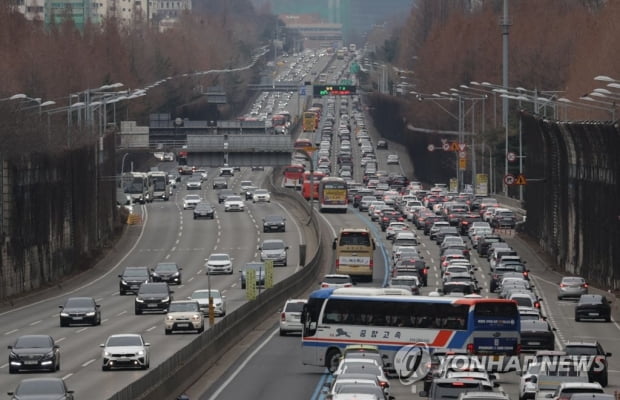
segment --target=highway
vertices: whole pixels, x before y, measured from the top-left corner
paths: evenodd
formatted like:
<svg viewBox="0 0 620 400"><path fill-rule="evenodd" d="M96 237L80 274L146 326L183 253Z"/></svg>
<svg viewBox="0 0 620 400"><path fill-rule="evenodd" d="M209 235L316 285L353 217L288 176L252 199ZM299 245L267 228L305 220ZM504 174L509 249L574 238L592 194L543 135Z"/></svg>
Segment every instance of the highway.
<svg viewBox="0 0 620 400"><path fill-rule="evenodd" d="M332 378L325 368L301 365L301 345L299 336L281 337L277 335L277 320L275 316L260 327L261 336L252 343L244 343L246 351L225 370L210 371L204 382L214 383L208 387L200 382L186 391L193 399L207 400L260 399L287 398L316 400L324 398L323 390ZM574 322L574 301L558 301L556 297L560 275L550 270L543 260L524 240L514 236L514 232L508 232L505 238L528 263L537 294L541 297L544 314L556 329L556 349L560 349L567 341L580 340L598 340L606 351L616 353L620 350L620 326L615 320L611 323L587 322ZM380 243L375 253L375 267L372 286L383 286L389 266L390 243L386 241L377 224L369 219L367 213L362 213L350 207L347 214L319 214L334 234L340 227L368 226ZM403 173L409 177L413 177L413 168L405 149L394 143L389 143L389 150L376 150L380 170ZM431 269L428 288L423 288L422 295L441 287L438 264L439 250L437 245L420 232L422 253ZM497 296L489 294L490 272L488 261L480 257L473 250L472 260L479 268L476 274L484 296ZM391 394L398 399L422 399L418 394L422 385L404 386L396 378L391 381ZM505 392L513 399L517 399L519 392L519 377L512 372L499 375L499 389ZM609 359L609 385L605 392L612 393L620 388L620 363L617 356ZM385 164L386 155L394 153L399 154L401 161L400 166ZM354 144L354 166L358 168L360 155L358 147ZM377 134L367 116L368 129L376 144ZM355 168L354 179L361 183L361 171ZM338 141L334 134L333 147L337 149ZM325 272L333 272L328 265Z"/></svg>

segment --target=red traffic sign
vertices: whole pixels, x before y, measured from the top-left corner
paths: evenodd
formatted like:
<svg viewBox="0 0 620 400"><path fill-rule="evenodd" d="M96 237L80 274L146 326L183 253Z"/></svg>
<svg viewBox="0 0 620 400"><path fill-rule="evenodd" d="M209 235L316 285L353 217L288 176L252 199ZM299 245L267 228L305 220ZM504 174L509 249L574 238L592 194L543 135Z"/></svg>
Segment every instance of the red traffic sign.
<svg viewBox="0 0 620 400"><path fill-rule="evenodd" d="M508 161L513 162L515 161L517 157L515 153L513 152L508 152L506 156Z"/></svg>
<svg viewBox="0 0 620 400"><path fill-rule="evenodd" d="M506 174L503 179L503 182L507 185L513 185L515 182L515 176L512 174Z"/></svg>
<svg viewBox="0 0 620 400"><path fill-rule="evenodd" d="M433 144L429 144L427 147L427 149L429 152L433 152L435 150L435 146Z"/></svg>

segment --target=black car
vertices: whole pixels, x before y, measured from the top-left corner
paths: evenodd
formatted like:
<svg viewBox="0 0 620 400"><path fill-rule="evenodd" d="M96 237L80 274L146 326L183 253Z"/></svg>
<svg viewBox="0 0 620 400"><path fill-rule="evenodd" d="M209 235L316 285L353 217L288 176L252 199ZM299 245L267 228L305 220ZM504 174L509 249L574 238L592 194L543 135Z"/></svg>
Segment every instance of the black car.
<svg viewBox="0 0 620 400"><path fill-rule="evenodd" d="M219 177L214 179L212 187L214 189L227 189L228 187L228 182L226 178L221 178Z"/></svg>
<svg viewBox="0 0 620 400"><path fill-rule="evenodd" d="M197 204L193 211L193 217L194 219L205 218L210 219L214 219L214 214L215 212L213 208L209 203L202 202Z"/></svg>
<svg viewBox="0 0 620 400"><path fill-rule="evenodd" d="M284 217L275 215L273 216L268 216L263 219L263 232L286 232L286 220Z"/></svg>
<svg viewBox="0 0 620 400"><path fill-rule="evenodd" d="M217 195L218 199L218 203L223 203L228 196L232 196L236 194L235 193L232 189L228 189L224 188L224 189L219 190Z"/></svg>
<svg viewBox="0 0 620 400"><path fill-rule="evenodd" d="M120 278L119 285L119 292L121 296L126 294L129 292L134 294L138 292L140 285L146 282L150 282L151 279L148 267L126 267L123 273L117 276Z"/></svg>
<svg viewBox="0 0 620 400"><path fill-rule="evenodd" d="M434 237L434 241L435 240L437 245L441 245L441 244L446 236L456 236L460 237L460 235L457 230L456 226L447 226L445 227L441 227L439 231Z"/></svg>
<svg viewBox="0 0 620 400"><path fill-rule="evenodd" d="M255 186L249 186L245 188L243 195L244 195L246 200L252 200L254 195L254 191L259 188Z"/></svg>
<svg viewBox="0 0 620 400"><path fill-rule="evenodd" d="M100 305L96 303L92 297L72 297L67 299L64 305L59 306L60 310L60 326L63 327L68 326L73 323L80 324L101 325L101 318Z"/></svg>
<svg viewBox="0 0 620 400"><path fill-rule="evenodd" d="M611 322L611 308L608 299L602 295L594 294L582 294L575 308L575 321L579 322L584 319L601 319L607 322Z"/></svg>
<svg viewBox="0 0 620 400"><path fill-rule="evenodd" d="M589 356L596 357L597 361L592 363L588 372L588 378L590 382L599 382L604 388L608 383L608 358L612 356L612 353L606 352L598 341L570 341L565 344L564 350L568 356Z"/></svg>
<svg viewBox="0 0 620 400"><path fill-rule="evenodd" d="M178 285L182 283L182 277L181 272L182 268L175 263L171 262L164 262L156 264L156 267L151 269L151 282L165 282L169 284L176 284Z"/></svg>
<svg viewBox="0 0 620 400"><path fill-rule="evenodd" d="M386 140L378 140L376 144L376 148L379 149L388 149L388 144Z"/></svg>
<svg viewBox="0 0 620 400"><path fill-rule="evenodd" d="M9 351L9 373L16 373L25 370L44 370L52 372L60 370L60 355L59 346L55 344L54 339L48 335L24 335L17 338L13 345L8 346Z"/></svg>
<svg viewBox="0 0 620 400"><path fill-rule="evenodd" d="M20 399L25 400L31 399L42 400L72 400L74 399L73 395L74 391L68 389L64 380L59 377L39 377L37 378L33 378L23 379L18 385L14 392L8 392L8 394L12 400L16 400Z"/></svg>
<svg viewBox="0 0 620 400"><path fill-rule="evenodd" d="M486 256L488 255L488 251L492 243L503 242L505 241L502 237L493 235L488 235L490 236L486 236L479 241L477 248L478 254L481 256Z"/></svg>
<svg viewBox="0 0 620 400"><path fill-rule="evenodd" d="M555 350L555 339L554 330L546 320L540 319L532 319L528 320L520 320L521 349L524 351L551 350Z"/></svg>
<svg viewBox="0 0 620 400"><path fill-rule="evenodd" d="M164 282L149 282L141 285L139 290L135 299L135 314L137 315L141 314L145 311L160 311L166 313L168 309L169 305L172 300L172 295L173 291L169 288L168 284Z"/></svg>

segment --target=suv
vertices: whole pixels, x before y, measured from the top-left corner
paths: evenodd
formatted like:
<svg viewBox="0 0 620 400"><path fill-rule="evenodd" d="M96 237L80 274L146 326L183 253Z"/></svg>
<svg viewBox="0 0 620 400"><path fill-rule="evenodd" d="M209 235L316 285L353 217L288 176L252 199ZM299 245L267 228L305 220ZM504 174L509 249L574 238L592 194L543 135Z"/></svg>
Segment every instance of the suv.
<svg viewBox="0 0 620 400"><path fill-rule="evenodd" d="M126 292L137 293L139 289L141 284L145 283L150 282L151 278L148 267L126 267L123 273L117 276L120 278L119 285L119 294L122 296L128 293Z"/></svg>
<svg viewBox="0 0 620 400"><path fill-rule="evenodd" d="M281 313L280 324L280 335L283 336L291 332L302 332L301 314L304 306L308 301L304 299L290 299L286 301Z"/></svg>
<svg viewBox="0 0 620 400"><path fill-rule="evenodd" d="M116 334L108 337L105 344L101 344L103 361L102 370L106 371L112 368L120 368L124 367L133 368L148 369L150 362L150 343L146 342L140 334Z"/></svg>
<svg viewBox="0 0 620 400"><path fill-rule="evenodd" d="M574 356L579 355L593 356L597 359L592 364L588 373L588 378L590 382L599 382L604 388L608 383L608 365L607 358L612 356L612 353L606 352L598 341L570 341L565 344L564 352L568 355Z"/></svg>
<svg viewBox="0 0 620 400"><path fill-rule="evenodd" d="M165 282L149 282L141 285L139 290L135 299L135 314L139 315L146 311L158 311L167 312L171 301L173 292Z"/></svg>
<svg viewBox="0 0 620 400"><path fill-rule="evenodd" d="M579 322L583 319L603 319L607 322L611 322L611 308L609 302L605 296L601 295L584 294L580 296L579 300L575 308L575 321Z"/></svg>
<svg viewBox="0 0 620 400"><path fill-rule="evenodd" d="M555 350L555 337L554 333L555 329L551 327L548 321L541 319L532 319L530 320L521 320L520 326L521 344L522 351L551 350Z"/></svg>
<svg viewBox="0 0 620 400"><path fill-rule="evenodd" d="M271 239L267 240L264 240L260 248L260 261L272 260L274 265L278 265L287 266L287 255L289 246L281 239Z"/></svg>
<svg viewBox="0 0 620 400"><path fill-rule="evenodd" d="M194 300L184 300L182 301L172 301L169 306L168 311L164 320L165 326L165 334L168 335L177 330L194 330L200 333L204 331L204 318L198 302Z"/></svg>

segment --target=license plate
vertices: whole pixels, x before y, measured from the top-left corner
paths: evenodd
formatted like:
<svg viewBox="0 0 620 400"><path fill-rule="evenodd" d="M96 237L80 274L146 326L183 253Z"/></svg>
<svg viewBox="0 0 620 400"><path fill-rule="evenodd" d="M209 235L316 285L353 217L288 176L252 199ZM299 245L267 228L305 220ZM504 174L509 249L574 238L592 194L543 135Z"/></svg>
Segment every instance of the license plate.
<svg viewBox="0 0 620 400"><path fill-rule="evenodd" d="M157 304L149 304L146 306L152 308L157 307Z"/></svg>
<svg viewBox="0 0 620 400"><path fill-rule="evenodd" d="M590 316L597 316L600 314L596 312L591 312L587 314Z"/></svg>
<svg viewBox="0 0 620 400"><path fill-rule="evenodd" d="M27 365L37 365L38 363L37 361L29 360L28 361L24 361L24 364Z"/></svg>
<svg viewBox="0 0 620 400"><path fill-rule="evenodd" d="M540 342L535 341L534 341L527 342L531 345L540 345Z"/></svg>
<svg viewBox="0 0 620 400"><path fill-rule="evenodd" d="M84 318L82 317L73 317L73 320L81 320Z"/></svg>
<svg viewBox="0 0 620 400"><path fill-rule="evenodd" d="M176 325L178 326L176 327L183 328L189 327L189 324L187 323L181 323Z"/></svg>

